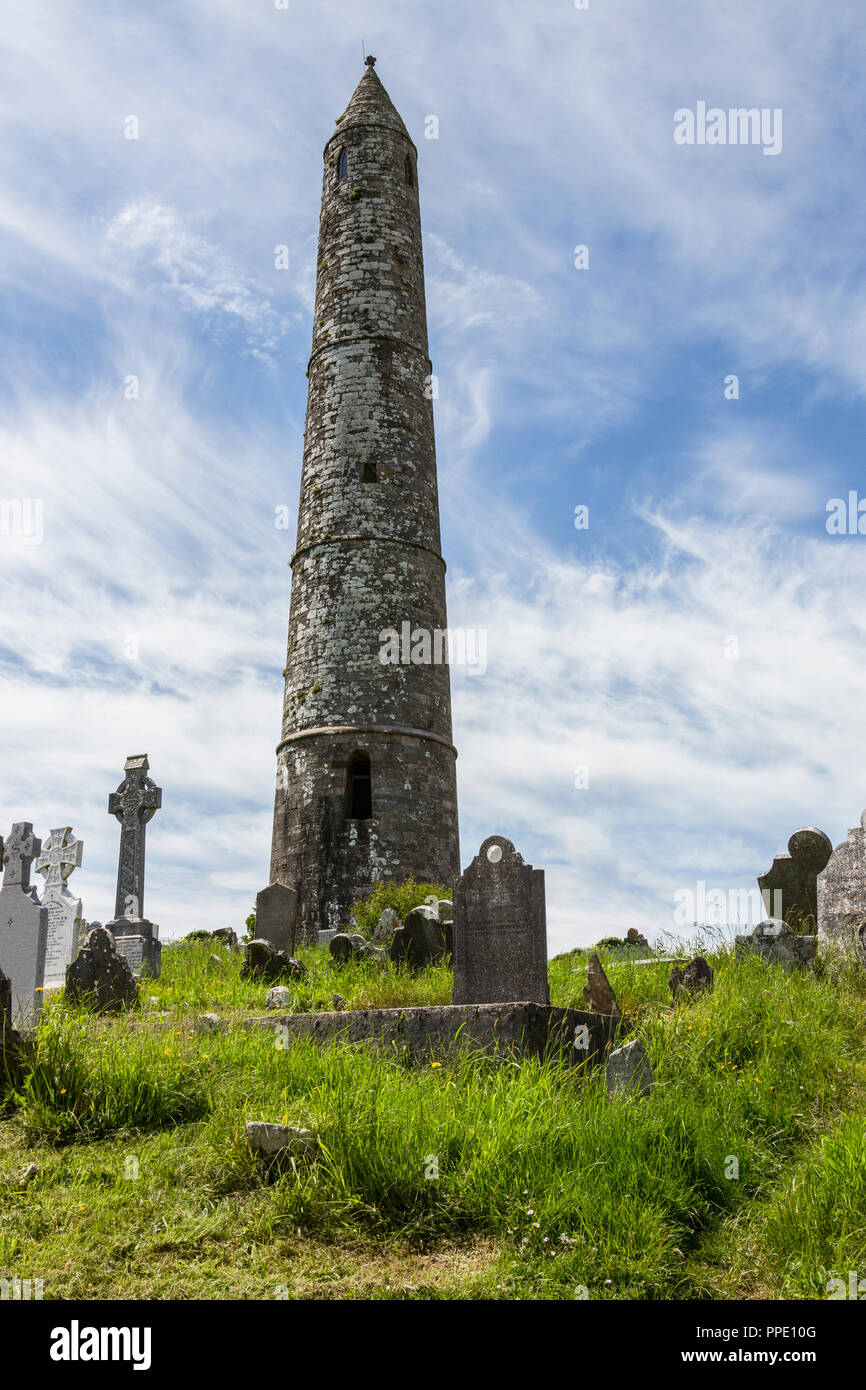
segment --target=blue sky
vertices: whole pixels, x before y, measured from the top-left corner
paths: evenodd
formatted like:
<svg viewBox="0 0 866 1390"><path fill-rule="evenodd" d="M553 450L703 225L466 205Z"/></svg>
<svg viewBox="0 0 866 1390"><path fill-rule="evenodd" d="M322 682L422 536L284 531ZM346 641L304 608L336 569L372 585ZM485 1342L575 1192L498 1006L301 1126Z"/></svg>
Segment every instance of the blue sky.
<svg viewBox="0 0 866 1390"><path fill-rule="evenodd" d="M68 822L86 843L73 883L91 920L111 916L119 828L105 810L127 754L147 751L165 803L149 828L147 908L165 936L241 922L267 876L293 532L274 528L275 507L297 512L323 146L361 75L364 44L419 148L442 518L451 626L487 629L487 673L455 669L453 687L464 864L489 833L505 833L546 876L553 951L636 926L652 937L673 929L676 894L701 882L724 891L749 888L799 825L818 824L838 844L866 804L862 773L866 537L827 535L827 500L866 487L862 459L866 357L863 30L856 3L593 0L456 4L239 0L18 7L0 61L4 133L0 148L0 498L43 500L43 541L0 534L0 821L32 820L39 835ZM677 146L673 112L707 105L782 109L784 146L776 158L753 146ZM589 269L574 269L574 246L589 246ZM589 529L574 529L576 505L590 506ZM289 270L274 268L275 246L289 246ZM739 376L739 400L724 399L727 375Z"/></svg>

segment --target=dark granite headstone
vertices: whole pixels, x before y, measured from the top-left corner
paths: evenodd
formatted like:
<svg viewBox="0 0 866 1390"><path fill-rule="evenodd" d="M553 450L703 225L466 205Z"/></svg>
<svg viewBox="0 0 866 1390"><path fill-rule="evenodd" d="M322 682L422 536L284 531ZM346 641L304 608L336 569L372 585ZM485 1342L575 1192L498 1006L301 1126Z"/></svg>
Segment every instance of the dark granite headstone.
<svg viewBox="0 0 866 1390"><path fill-rule="evenodd" d="M11 1006L13 1027L30 1027L36 1022L41 1008L48 930L48 912L39 902L30 883L31 862L41 852L41 840L34 835L32 823L15 823L4 847L2 840L3 884L0 890L0 964L11 983Z"/></svg>
<svg viewBox="0 0 866 1390"><path fill-rule="evenodd" d="M270 941L275 949L290 953L294 950L297 912L297 894L293 889L281 883L273 883L256 895L256 938Z"/></svg>
<svg viewBox="0 0 866 1390"><path fill-rule="evenodd" d="M269 941L260 938L256 938L245 944L244 959L240 973L242 979L255 979L271 982L287 979L303 979L308 973L303 963L281 951L275 950Z"/></svg>
<svg viewBox="0 0 866 1390"><path fill-rule="evenodd" d="M136 1002L137 987L129 961L116 951L112 934L105 927L97 927L89 933L84 946L66 971L66 998L68 1002L83 1005L99 1013L117 1013Z"/></svg>
<svg viewBox="0 0 866 1390"><path fill-rule="evenodd" d="M684 992L695 995L711 990L713 985L714 970L704 958L698 955L682 968L673 965L669 975L669 984L675 1000Z"/></svg>
<svg viewBox="0 0 866 1390"><path fill-rule="evenodd" d="M453 899L454 985L452 999L453 1004L477 1004L521 1001L549 1005L544 874L525 863L508 838L491 835L456 884Z"/></svg>
<svg viewBox="0 0 866 1390"><path fill-rule="evenodd" d="M827 865L818 876L818 937L821 942L833 943L846 951L852 951L866 962L866 810L859 825L849 831L847 839L834 849Z"/></svg>
<svg viewBox="0 0 866 1390"><path fill-rule="evenodd" d="M812 924L817 923L817 878L827 864L833 851L831 842L825 833L811 826L794 831L788 842L788 854L776 856L770 870L757 878L768 917L786 920L793 924L810 919Z"/></svg>

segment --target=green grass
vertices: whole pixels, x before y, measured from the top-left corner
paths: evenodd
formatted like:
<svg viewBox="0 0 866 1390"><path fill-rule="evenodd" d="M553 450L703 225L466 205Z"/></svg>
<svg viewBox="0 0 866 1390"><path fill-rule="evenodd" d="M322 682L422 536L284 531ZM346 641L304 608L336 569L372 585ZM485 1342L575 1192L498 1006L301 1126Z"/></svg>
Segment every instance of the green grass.
<svg viewBox="0 0 866 1390"><path fill-rule="evenodd" d="M826 1297L827 1278L866 1266L866 973L855 969L800 976L718 952L714 993L673 1008L667 986L668 966L611 961L607 972L656 1070L656 1089L646 1100L607 1101L600 1071L587 1078L554 1062L497 1063L477 1054L424 1064L343 1044L276 1046L273 1034L240 1028L207 1037L193 1031L195 1015L210 1010L227 1018L262 1012L266 987L239 980L240 956L197 942L165 950L163 977L142 990L159 1001L109 1023L58 1004L46 1009L34 1057L8 1098L0 1127L0 1276L43 1279L46 1297L180 1297L573 1298L584 1288L592 1298ZM336 989L355 1007L446 1002L451 971L443 965L417 974L364 962L337 971L325 952L301 951L311 976L293 989L297 1009L328 1007ZM312 1128L322 1144L319 1159L270 1168L252 1160L242 1141L247 1119L273 1119ZM586 967L566 956L551 964L552 1000L580 1007ZM18 1175L34 1161L39 1175L24 1185ZM158 1031L146 1023L154 1012L166 1012Z"/></svg>

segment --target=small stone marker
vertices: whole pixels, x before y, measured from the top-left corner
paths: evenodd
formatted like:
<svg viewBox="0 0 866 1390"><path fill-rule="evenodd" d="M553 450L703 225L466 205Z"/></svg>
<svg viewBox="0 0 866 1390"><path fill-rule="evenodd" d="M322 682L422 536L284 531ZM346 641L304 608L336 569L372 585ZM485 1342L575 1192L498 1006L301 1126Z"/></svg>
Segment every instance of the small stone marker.
<svg viewBox="0 0 866 1390"><path fill-rule="evenodd" d="M679 968L674 964L669 974L669 985L675 1000L684 992L694 996L712 989L714 976L714 970L702 956L695 956L685 967Z"/></svg>
<svg viewBox="0 0 866 1390"><path fill-rule="evenodd" d="M818 939L817 935L804 935L796 933L785 921L769 919L757 925L752 933L735 936L735 949L737 953L753 953L773 964L781 965L786 968L804 970L814 968Z"/></svg>
<svg viewBox="0 0 866 1390"><path fill-rule="evenodd" d="M31 862L42 850L41 840L34 835L31 822L13 824L11 836L0 847L4 873L0 897L0 964L11 982L11 1006L13 1027L29 1027L36 1023L41 1008L48 930L48 912L38 901L30 884Z"/></svg>
<svg viewBox="0 0 866 1390"><path fill-rule="evenodd" d="M643 1043L639 1040L634 1040L610 1054L606 1066L605 1078L608 1096L632 1096L641 1097L647 1095L654 1086L654 1076Z"/></svg>
<svg viewBox="0 0 866 1390"><path fill-rule="evenodd" d="M281 883L273 883L256 895L256 938L269 941L275 949L290 953L294 951L297 913L297 894L293 889Z"/></svg>
<svg viewBox="0 0 866 1390"><path fill-rule="evenodd" d="M292 992L287 986L273 986L268 992L266 996L265 1007L268 1010L287 1010L291 1008L293 997Z"/></svg>
<svg viewBox="0 0 866 1390"><path fill-rule="evenodd" d="M44 990L61 988L65 985L66 969L77 954L79 938L83 923L82 902L68 891L67 882L72 873L82 863L83 843L73 835L71 826L51 830L34 865L35 871L45 877L42 902L48 913L48 933L44 977Z"/></svg>
<svg viewBox="0 0 866 1390"><path fill-rule="evenodd" d="M269 941L257 938L245 944L244 960L240 972L241 979L259 979L265 982L278 981L282 979L303 979L309 973L301 961L289 956L284 952L275 950Z"/></svg>
<svg viewBox="0 0 866 1390"><path fill-rule="evenodd" d="M825 868L818 876L818 937L821 942L831 943L847 952L852 952L866 963L866 811L864 811L859 826L849 830L847 839L835 848Z"/></svg>
<svg viewBox="0 0 866 1390"><path fill-rule="evenodd" d="M267 1122L248 1122L245 1126L245 1136L250 1149L255 1153L265 1157L271 1157L280 1154L308 1157L314 1155L318 1148L318 1143L311 1130L307 1129Z"/></svg>
<svg viewBox="0 0 866 1390"><path fill-rule="evenodd" d="M757 881L769 919L790 920L810 920L817 925L818 915L818 876L826 866L833 852L831 841L823 832L813 827L805 827L794 832L788 842L788 853L774 857L771 869L758 877Z"/></svg>
<svg viewBox="0 0 866 1390"><path fill-rule="evenodd" d="M549 1005L544 872L526 864L507 837L491 836L483 842L477 855L458 880L453 899L454 984L452 998L453 1004L479 1004L521 1001Z"/></svg>
<svg viewBox="0 0 866 1390"><path fill-rule="evenodd" d="M602 1015L620 1019L621 1013L614 992L607 978L596 952L592 952L587 963L587 983L582 994L592 1010Z"/></svg>
<svg viewBox="0 0 866 1390"><path fill-rule="evenodd" d="M83 1005L99 1013L118 1013L125 1007L131 1006L137 998L137 986L127 959L116 951L113 935L103 926L90 931L84 946L67 970L66 977L66 997L69 1002Z"/></svg>
<svg viewBox="0 0 866 1390"><path fill-rule="evenodd" d="M382 913L374 930L371 940L373 944L389 947L395 932L401 927L399 916L394 908L385 908Z"/></svg>
<svg viewBox="0 0 866 1390"><path fill-rule="evenodd" d="M158 939L159 928L144 917L145 833L147 824L162 804L162 791L149 776L148 755L136 755L126 758L125 777L116 792L110 794L108 811L121 823L121 834L114 919L106 925L114 936L117 951L127 959L136 977L145 972L155 978L159 976L161 964L161 944Z"/></svg>

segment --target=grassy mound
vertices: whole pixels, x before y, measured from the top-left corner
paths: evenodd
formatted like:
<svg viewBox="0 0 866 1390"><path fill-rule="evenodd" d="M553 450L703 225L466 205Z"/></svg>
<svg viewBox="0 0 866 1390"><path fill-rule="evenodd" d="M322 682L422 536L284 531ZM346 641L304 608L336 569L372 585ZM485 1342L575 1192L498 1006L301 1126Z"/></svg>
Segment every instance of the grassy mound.
<svg viewBox="0 0 866 1390"><path fill-rule="evenodd" d="M718 951L714 993L673 1008L665 966L610 961L608 975L649 1054L658 1085L645 1101L607 1101L600 1072L584 1079L553 1061L498 1065L480 1054L409 1066L401 1057L334 1043L321 1048L304 1041L281 1051L272 1034L237 1028L212 1036L195 1033L193 1020L206 1010L228 1019L263 1012L265 987L239 980L240 957L198 941L165 950L162 980L144 985L142 1008L109 1023L56 1003L45 1011L34 1056L6 1100L0 1128L0 1275L43 1278L46 1297L443 1297L556 1298L826 1297L828 1279L866 1264L866 971L799 976ZM443 965L419 973L362 962L338 971L324 951L302 950L310 978L293 988L296 1009L329 1008L336 989L356 1008L448 1002L451 971ZM254 1163L242 1141L246 1119L270 1119L312 1128L322 1144L319 1160L270 1171ZM565 956L550 967L552 1002L580 1006L586 964ZM33 1161L39 1175L23 1184L20 1171Z"/></svg>

